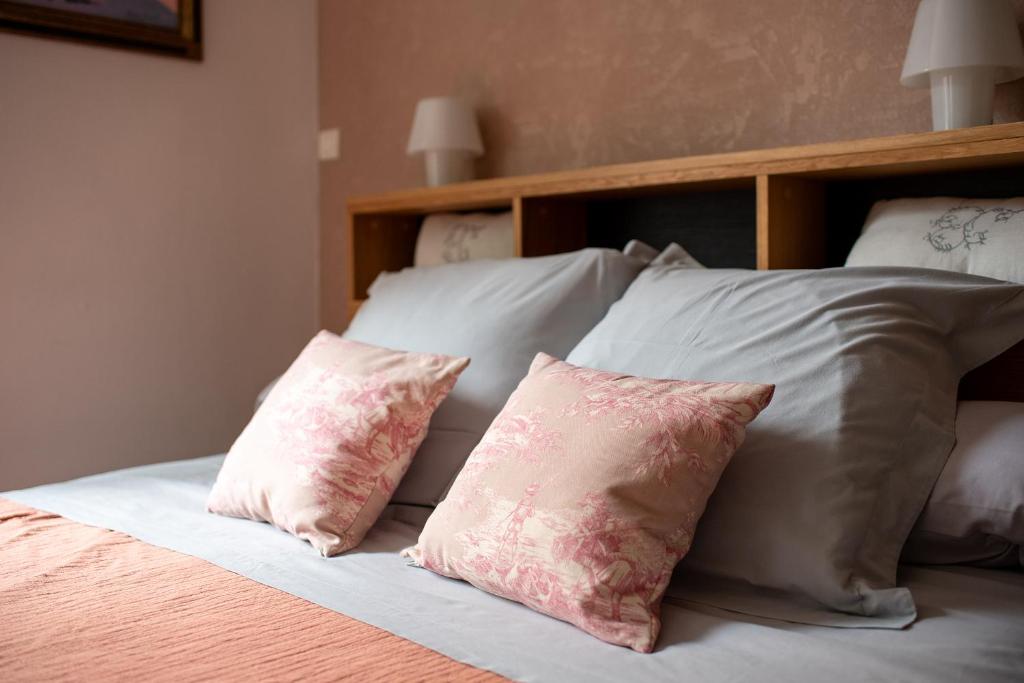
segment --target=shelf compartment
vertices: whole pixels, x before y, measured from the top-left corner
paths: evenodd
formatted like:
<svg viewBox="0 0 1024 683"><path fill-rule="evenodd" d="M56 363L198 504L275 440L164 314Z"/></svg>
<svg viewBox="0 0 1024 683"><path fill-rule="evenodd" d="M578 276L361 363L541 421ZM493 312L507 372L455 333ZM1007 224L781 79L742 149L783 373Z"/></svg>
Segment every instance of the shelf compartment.
<svg viewBox="0 0 1024 683"><path fill-rule="evenodd" d="M825 201L824 227L821 232L825 239L825 266L842 266L860 233L871 207L878 200L912 197L933 197L944 196L970 198L1003 198L1024 196L1024 165L1019 162L1015 165L1003 165L993 168L957 170L934 173L864 177L853 179L833 179L824 183Z"/></svg>
<svg viewBox="0 0 1024 683"><path fill-rule="evenodd" d="M708 267L736 267L753 268L756 264L756 201L755 182L753 177L714 183L699 183L675 185L654 191L643 188L552 197L525 197L521 199L520 224L523 256L537 256L589 247L622 249L630 239L639 239L660 250L675 241Z"/></svg>
<svg viewBox="0 0 1024 683"><path fill-rule="evenodd" d="M350 222L350 269L352 280L352 298L365 300L369 287L379 274L386 271L397 271L413 265L416 241L423 216L412 214L352 214Z"/></svg>

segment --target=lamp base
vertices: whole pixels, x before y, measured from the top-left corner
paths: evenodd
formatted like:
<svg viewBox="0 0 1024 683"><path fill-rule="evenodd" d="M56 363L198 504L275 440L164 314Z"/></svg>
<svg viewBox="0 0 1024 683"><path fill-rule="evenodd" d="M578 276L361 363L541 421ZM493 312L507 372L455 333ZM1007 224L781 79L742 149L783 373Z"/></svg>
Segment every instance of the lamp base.
<svg viewBox="0 0 1024 683"><path fill-rule="evenodd" d="M427 185L433 187L454 183L474 180L473 153L459 150L429 150L424 152Z"/></svg>
<svg viewBox="0 0 1024 683"><path fill-rule="evenodd" d="M966 67L962 68L937 70L930 73L933 124L933 129L937 131L991 124L993 120L993 106L995 83L995 71L989 67Z"/></svg>

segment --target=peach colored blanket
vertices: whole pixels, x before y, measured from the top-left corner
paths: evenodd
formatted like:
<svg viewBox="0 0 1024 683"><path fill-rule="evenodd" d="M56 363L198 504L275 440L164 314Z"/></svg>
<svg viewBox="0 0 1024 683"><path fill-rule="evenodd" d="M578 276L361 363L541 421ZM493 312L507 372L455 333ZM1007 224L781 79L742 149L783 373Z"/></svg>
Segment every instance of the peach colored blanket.
<svg viewBox="0 0 1024 683"><path fill-rule="evenodd" d="M186 555L146 544L123 534L83 525L0 498L0 677L3 681L106 680L165 681L337 681L341 680L504 681L501 676L466 665L397 636Z"/></svg>

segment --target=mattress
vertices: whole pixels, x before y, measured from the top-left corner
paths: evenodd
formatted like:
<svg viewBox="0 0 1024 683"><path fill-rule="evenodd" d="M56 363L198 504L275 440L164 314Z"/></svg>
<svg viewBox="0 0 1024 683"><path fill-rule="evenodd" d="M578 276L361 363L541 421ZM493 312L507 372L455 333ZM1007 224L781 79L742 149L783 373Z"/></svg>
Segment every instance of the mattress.
<svg viewBox="0 0 1024 683"><path fill-rule="evenodd" d="M516 680L824 681L913 680L944 681L1019 681L1024 673L1024 574L983 569L903 567L901 583L912 588L920 619L905 630L841 629L768 620L742 614L743 601L784 599L737 585L699 584L694 577L680 577L662 610L663 629L654 654L640 654L596 640L573 627L455 581L409 566L396 552L415 541L424 512L397 508L374 527L362 545L353 552L325 560L307 544L265 524L207 514L203 504L223 456L210 457L130 469L68 482L1 494L5 498L89 525L120 531L147 543L201 559L252 580L391 633L460 662ZM344 671L346 651L337 651L338 671Z"/></svg>

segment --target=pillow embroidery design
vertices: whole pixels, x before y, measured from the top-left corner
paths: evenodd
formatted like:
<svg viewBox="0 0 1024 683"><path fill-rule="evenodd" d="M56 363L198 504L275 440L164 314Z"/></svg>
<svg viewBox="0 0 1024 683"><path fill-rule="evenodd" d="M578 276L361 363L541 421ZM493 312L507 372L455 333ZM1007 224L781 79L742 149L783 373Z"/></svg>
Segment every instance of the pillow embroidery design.
<svg viewBox="0 0 1024 683"><path fill-rule="evenodd" d="M467 243L478 238L480 233L488 227L478 222L462 221L450 226L443 240L442 258L447 263L459 262L469 260L471 255L470 249Z"/></svg>
<svg viewBox="0 0 1024 683"><path fill-rule="evenodd" d="M992 223L1006 223L1018 214L1023 213L1024 209L1011 209L1000 207L986 209L975 206L961 206L951 208L938 218L930 221L934 230L927 232L924 237L937 252L948 253L960 248L967 250L987 244L989 230L978 230L978 220L990 215Z"/></svg>

